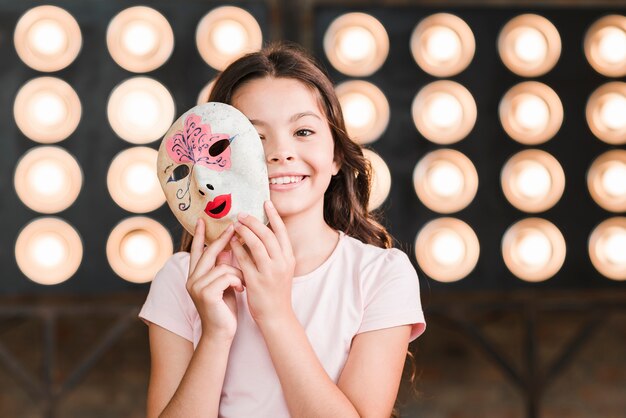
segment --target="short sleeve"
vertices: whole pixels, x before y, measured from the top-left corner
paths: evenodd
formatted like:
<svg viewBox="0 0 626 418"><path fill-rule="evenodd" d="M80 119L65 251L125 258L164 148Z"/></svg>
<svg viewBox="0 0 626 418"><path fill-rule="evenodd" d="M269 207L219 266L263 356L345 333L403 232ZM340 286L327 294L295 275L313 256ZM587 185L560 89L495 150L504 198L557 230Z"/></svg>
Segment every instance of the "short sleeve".
<svg viewBox="0 0 626 418"><path fill-rule="evenodd" d="M187 273L190 253L180 252L171 256L153 279L147 298L139 314L140 318L148 323L154 323L188 340L193 342L193 328L192 313L195 308L186 288Z"/></svg>
<svg viewBox="0 0 626 418"><path fill-rule="evenodd" d="M421 304L418 276L406 254L397 249L390 249L380 261L380 268L374 269L363 288L364 310L362 321L358 333L403 325L412 325L410 340L411 342L424 332L426 326Z"/></svg>

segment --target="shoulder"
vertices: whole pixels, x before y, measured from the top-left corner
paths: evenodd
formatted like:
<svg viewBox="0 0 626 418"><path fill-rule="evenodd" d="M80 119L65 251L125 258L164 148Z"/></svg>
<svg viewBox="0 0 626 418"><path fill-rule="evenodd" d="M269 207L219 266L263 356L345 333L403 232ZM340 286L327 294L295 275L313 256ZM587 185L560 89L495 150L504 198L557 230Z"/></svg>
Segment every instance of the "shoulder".
<svg viewBox="0 0 626 418"><path fill-rule="evenodd" d="M362 273L377 275L384 272L387 277L391 273L408 275L412 277L416 276L416 272L408 256L402 251L396 248L381 248L374 245L365 243L355 238L346 235L344 249L346 256L352 260Z"/></svg>
<svg viewBox="0 0 626 418"><path fill-rule="evenodd" d="M184 289L187 278L189 266L189 260L190 256L188 252L178 252L170 256L155 276L152 282L151 288L155 288Z"/></svg>

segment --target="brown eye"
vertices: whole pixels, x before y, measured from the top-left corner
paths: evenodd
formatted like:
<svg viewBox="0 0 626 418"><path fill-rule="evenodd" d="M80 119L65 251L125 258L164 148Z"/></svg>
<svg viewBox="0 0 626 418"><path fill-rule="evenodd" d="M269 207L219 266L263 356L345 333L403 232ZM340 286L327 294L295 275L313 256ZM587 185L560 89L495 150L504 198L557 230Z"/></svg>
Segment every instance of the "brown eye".
<svg viewBox="0 0 626 418"><path fill-rule="evenodd" d="M228 147L230 143L229 139L226 139L215 142L209 149L209 155L213 157L215 157L219 155L225 151Z"/></svg>
<svg viewBox="0 0 626 418"><path fill-rule="evenodd" d="M190 171L189 166L185 165L178 165L173 171L167 182L178 181L179 181L187 177Z"/></svg>

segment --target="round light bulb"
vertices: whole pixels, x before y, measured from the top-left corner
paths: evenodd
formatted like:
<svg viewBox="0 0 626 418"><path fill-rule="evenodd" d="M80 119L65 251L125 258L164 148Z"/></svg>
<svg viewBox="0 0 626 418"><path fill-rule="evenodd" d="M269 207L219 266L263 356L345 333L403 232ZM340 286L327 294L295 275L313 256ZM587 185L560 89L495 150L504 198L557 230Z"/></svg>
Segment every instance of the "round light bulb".
<svg viewBox="0 0 626 418"><path fill-rule="evenodd" d="M538 268L547 264L552 255L552 247L549 239L543 234L539 232L530 232L518 242L517 249L519 259L526 265L533 268Z"/></svg>
<svg viewBox="0 0 626 418"><path fill-rule="evenodd" d="M124 260L131 265L139 267L148 265L153 262L157 254L157 244L154 239L154 238L144 231L133 231L124 238L121 244L121 254Z"/></svg>
<svg viewBox="0 0 626 418"><path fill-rule="evenodd" d="M455 31L445 26L438 26L431 29L431 33L426 42L426 53L436 61L441 62L449 61L460 55L462 46L461 41Z"/></svg>
<svg viewBox="0 0 626 418"><path fill-rule="evenodd" d="M549 192L552 184L552 180L549 171L541 164L534 162L529 162L520 172L516 178L516 184L519 191L525 196L529 198L538 198L547 195Z"/></svg>
<svg viewBox="0 0 626 418"><path fill-rule="evenodd" d="M449 94L440 94L429 103L428 110L428 115L433 125L439 128L448 128L456 126L460 123L463 117L463 110L462 106L456 98Z"/></svg>
<svg viewBox="0 0 626 418"><path fill-rule="evenodd" d="M601 106L600 113L600 118L608 128L617 131L626 128L626 97L615 94L606 100L606 102Z"/></svg>
<svg viewBox="0 0 626 418"><path fill-rule="evenodd" d="M155 188L155 184L159 181L153 167L145 163L140 162L131 165L125 170L124 177L128 189L133 193L140 195L149 193Z"/></svg>
<svg viewBox="0 0 626 418"><path fill-rule="evenodd" d="M367 96L356 93L347 95L344 99L342 108L345 113L345 117L349 125L353 126L357 128L362 128L372 123L372 122L376 116L376 109L374 104Z"/></svg>
<svg viewBox="0 0 626 418"><path fill-rule="evenodd" d="M122 42L125 48L134 55L141 56L145 55L156 48L157 38L158 37L153 28L144 22L136 21L127 25L122 35Z"/></svg>
<svg viewBox="0 0 626 418"><path fill-rule="evenodd" d="M28 37L33 47L39 52L45 55L52 55L61 53L66 46L67 40L65 31L63 29L57 21L47 19L43 19L33 25L28 33Z"/></svg>
<svg viewBox="0 0 626 418"><path fill-rule="evenodd" d="M532 95L528 95L516 106L515 113L515 118L520 126L528 130L535 130L543 128L548 124L550 116L549 108L546 102L537 96Z"/></svg>
<svg viewBox="0 0 626 418"><path fill-rule="evenodd" d="M339 53L340 55L349 61L357 62L367 58L376 48L376 41L371 32L364 28L356 26L346 29L340 38L338 45Z"/></svg>
<svg viewBox="0 0 626 418"><path fill-rule="evenodd" d="M463 173L458 166L448 162L440 162L428 171L428 182L432 190L438 195L442 197L450 197L458 195L462 192L464 184L464 177Z"/></svg>
<svg viewBox="0 0 626 418"><path fill-rule="evenodd" d="M39 265L44 268L53 268L62 264L65 260L67 255L64 240L58 234L43 234L35 239L31 248L33 260Z"/></svg>
<svg viewBox="0 0 626 418"><path fill-rule="evenodd" d="M546 56L548 48L547 41L541 32L533 28L528 27L522 29L521 32L514 42L514 50L516 55L523 61L530 63L540 61Z"/></svg>
<svg viewBox="0 0 626 418"><path fill-rule="evenodd" d="M618 27L608 27L603 30L598 43L598 52L602 60L603 60L611 64L617 64L626 61L626 33Z"/></svg>
<svg viewBox="0 0 626 418"><path fill-rule="evenodd" d="M463 260L465 256L465 245L461 237L453 231L449 230L445 230L435 235L432 240L432 251L434 259L440 264L446 266L452 266L460 264Z"/></svg>
<svg viewBox="0 0 626 418"><path fill-rule="evenodd" d="M64 187L69 181L63 169L53 162L47 161L42 161L31 168L28 173L28 181L31 185L36 193L51 196L61 193Z"/></svg>
<svg viewBox="0 0 626 418"><path fill-rule="evenodd" d="M605 191L610 195L616 197L626 196L626 165L622 163L618 165L616 164L609 167L603 174L601 179L601 183Z"/></svg>
<svg viewBox="0 0 626 418"><path fill-rule="evenodd" d="M218 23L211 32L211 41L217 50L221 53L227 55L234 55L245 49L246 43L246 31L240 23L233 20L225 20Z"/></svg>

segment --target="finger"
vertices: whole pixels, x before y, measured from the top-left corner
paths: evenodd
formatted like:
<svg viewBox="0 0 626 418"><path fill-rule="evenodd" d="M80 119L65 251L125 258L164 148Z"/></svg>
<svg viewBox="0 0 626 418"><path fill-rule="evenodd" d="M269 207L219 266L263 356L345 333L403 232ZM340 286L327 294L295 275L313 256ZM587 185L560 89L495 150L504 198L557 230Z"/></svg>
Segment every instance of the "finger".
<svg viewBox="0 0 626 418"><path fill-rule="evenodd" d="M284 254L292 255L293 253L291 245L288 234L286 228L282 219L275 208L270 200L265 202L265 210L269 221L275 236Z"/></svg>
<svg viewBox="0 0 626 418"><path fill-rule="evenodd" d="M239 222L247 227L260 239L270 258L276 258L280 257L282 252L279 244L273 231L268 228L268 227L255 217L241 212L238 217Z"/></svg>
<svg viewBox="0 0 626 418"><path fill-rule="evenodd" d="M203 253L204 245L204 224L201 218L198 218L196 224L192 242L190 250L190 257L189 272L188 277L190 277L195 269L198 261Z"/></svg>
<svg viewBox="0 0 626 418"><path fill-rule="evenodd" d="M234 229L232 224L230 224L217 239L207 246L197 263L192 275L196 276L205 272L214 267L218 255L228 244L230 239L234 233Z"/></svg>
<svg viewBox="0 0 626 418"><path fill-rule="evenodd" d="M215 266L224 264L231 265L232 261L232 251L221 251L217 256Z"/></svg>
<svg viewBox="0 0 626 418"><path fill-rule="evenodd" d="M239 278L243 281L244 278L243 273L240 269L231 266L229 265L223 264L215 267L208 273L198 277L192 285L196 290L200 289L208 285L219 277L223 275L231 275L235 276Z"/></svg>
<svg viewBox="0 0 626 418"><path fill-rule="evenodd" d="M236 232L242 239L249 249L255 264L256 264L257 270L261 270L261 266L271 261L269 255L263 243L260 239L252 230L242 223L238 223L235 227Z"/></svg>
<svg viewBox="0 0 626 418"><path fill-rule="evenodd" d="M235 236L230 242L234 257L243 272L244 276L249 279L254 276L257 272L256 266L247 251Z"/></svg>
<svg viewBox="0 0 626 418"><path fill-rule="evenodd" d="M223 275L215 280L208 286L206 291L213 292L222 292L222 296L225 290L231 287L240 292L244 291L244 287L242 281L238 277L230 275Z"/></svg>

